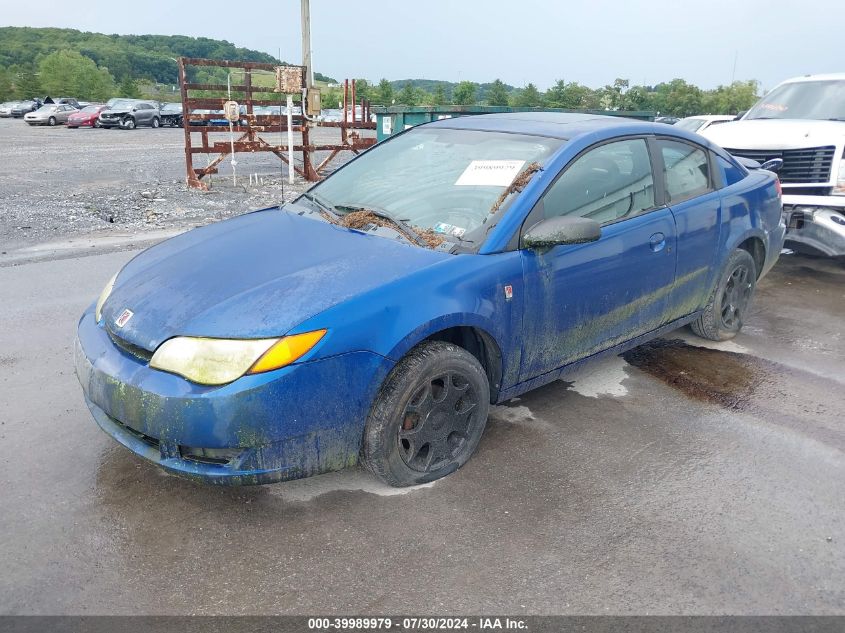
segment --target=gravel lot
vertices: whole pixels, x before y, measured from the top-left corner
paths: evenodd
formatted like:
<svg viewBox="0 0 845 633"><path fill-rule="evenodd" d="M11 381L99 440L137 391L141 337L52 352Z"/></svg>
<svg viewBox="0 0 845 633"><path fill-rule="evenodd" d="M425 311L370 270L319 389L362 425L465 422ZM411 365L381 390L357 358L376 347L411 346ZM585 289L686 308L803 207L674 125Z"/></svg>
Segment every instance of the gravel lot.
<svg viewBox="0 0 845 633"><path fill-rule="evenodd" d="M281 161L269 153L237 155L238 186L233 186L229 158L220 165L220 173L211 179L212 191L202 192L185 187L184 138L182 129L139 129L132 131L83 128L78 129L31 127L18 119L0 119L0 132L5 154L0 166L0 250L8 252L31 244L87 234L100 237L166 228L188 227L221 219L259 208L276 205L309 187L309 183L298 177L292 188L279 177ZM312 138L319 144L339 139L339 129L317 129ZM259 174L259 184L249 184L248 174ZM206 155L196 155L195 166L205 165ZM353 155L346 152L339 157L336 166ZM281 135L266 135L269 142L279 142ZM220 134L218 140L228 139L228 135Z"/></svg>

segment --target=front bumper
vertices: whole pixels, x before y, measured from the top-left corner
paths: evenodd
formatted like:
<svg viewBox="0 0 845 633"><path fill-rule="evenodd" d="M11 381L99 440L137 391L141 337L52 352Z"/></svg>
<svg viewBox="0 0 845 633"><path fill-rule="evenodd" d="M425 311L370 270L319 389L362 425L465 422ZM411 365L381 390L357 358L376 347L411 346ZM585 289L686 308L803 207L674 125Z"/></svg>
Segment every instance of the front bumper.
<svg viewBox="0 0 845 633"><path fill-rule="evenodd" d="M104 328L95 322L92 307L80 319L74 356L76 371L92 414L101 428L131 451L173 473L209 483L229 485L257 484L300 478L349 466L357 462L365 421L375 393L392 366L392 361L370 352L355 352L294 365L264 374L247 376L220 387L199 386L172 374L151 369L145 361L116 346Z"/></svg>
<svg viewBox="0 0 845 633"><path fill-rule="evenodd" d="M123 124L123 118L111 119L105 119L101 117L98 119L101 127L121 127Z"/></svg>
<svg viewBox="0 0 845 633"><path fill-rule="evenodd" d="M784 196L783 215L787 228L786 241L802 250L807 250L829 256L845 256L845 197L840 198L821 196Z"/></svg>

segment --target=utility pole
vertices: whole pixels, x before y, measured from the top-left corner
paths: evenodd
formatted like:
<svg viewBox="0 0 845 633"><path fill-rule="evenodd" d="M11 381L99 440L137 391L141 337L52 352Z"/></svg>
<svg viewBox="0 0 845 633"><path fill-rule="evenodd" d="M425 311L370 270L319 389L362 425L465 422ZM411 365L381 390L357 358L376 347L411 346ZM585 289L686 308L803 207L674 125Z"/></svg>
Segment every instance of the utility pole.
<svg viewBox="0 0 845 633"><path fill-rule="evenodd" d="M306 78L306 88L310 90L313 86L313 70L311 56L310 27L310 0L301 0L301 21L302 43L302 65L305 66Z"/></svg>

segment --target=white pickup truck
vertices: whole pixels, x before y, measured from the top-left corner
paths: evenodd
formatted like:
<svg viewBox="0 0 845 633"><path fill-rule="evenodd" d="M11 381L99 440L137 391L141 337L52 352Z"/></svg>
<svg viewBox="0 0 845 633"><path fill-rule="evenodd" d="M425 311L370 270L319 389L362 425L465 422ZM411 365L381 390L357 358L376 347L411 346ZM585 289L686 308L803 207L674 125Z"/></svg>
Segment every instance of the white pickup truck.
<svg viewBox="0 0 845 633"><path fill-rule="evenodd" d="M700 133L736 156L751 159L761 163L776 158L784 160L779 173L783 191L783 203L788 243L797 249L830 256L845 256L845 73L798 77L784 81L765 96L737 121L709 127Z"/></svg>

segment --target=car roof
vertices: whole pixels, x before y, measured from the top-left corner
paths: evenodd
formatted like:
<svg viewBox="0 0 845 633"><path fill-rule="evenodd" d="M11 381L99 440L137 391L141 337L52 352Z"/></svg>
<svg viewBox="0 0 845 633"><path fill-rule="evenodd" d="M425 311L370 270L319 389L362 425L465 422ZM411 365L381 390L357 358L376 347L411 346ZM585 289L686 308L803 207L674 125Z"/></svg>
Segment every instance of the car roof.
<svg viewBox="0 0 845 633"><path fill-rule="evenodd" d="M584 135L595 135L595 141L628 135L654 135L688 140L705 147L724 157L730 156L722 148L703 136L663 123L657 123L618 116L596 115L590 114L532 111L530 112L501 113L461 116L439 120L424 124L416 127L427 128L460 129L511 133L549 137L569 141Z"/></svg>
<svg viewBox="0 0 845 633"><path fill-rule="evenodd" d="M427 124L426 127L481 130L486 131L515 133L556 138L567 140L592 132L603 132L609 136L627 134L667 134L672 130L670 126L623 117L577 113L547 112L527 112L499 113L455 117L447 119L443 119Z"/></svg>
<svg viewBox="0 0 845 633"><path fill-rule="evenodd" d="M782 82L780 84L818 81L845 80L845 73L830 73L826 74L812 74L790 78Z"/></svg>

